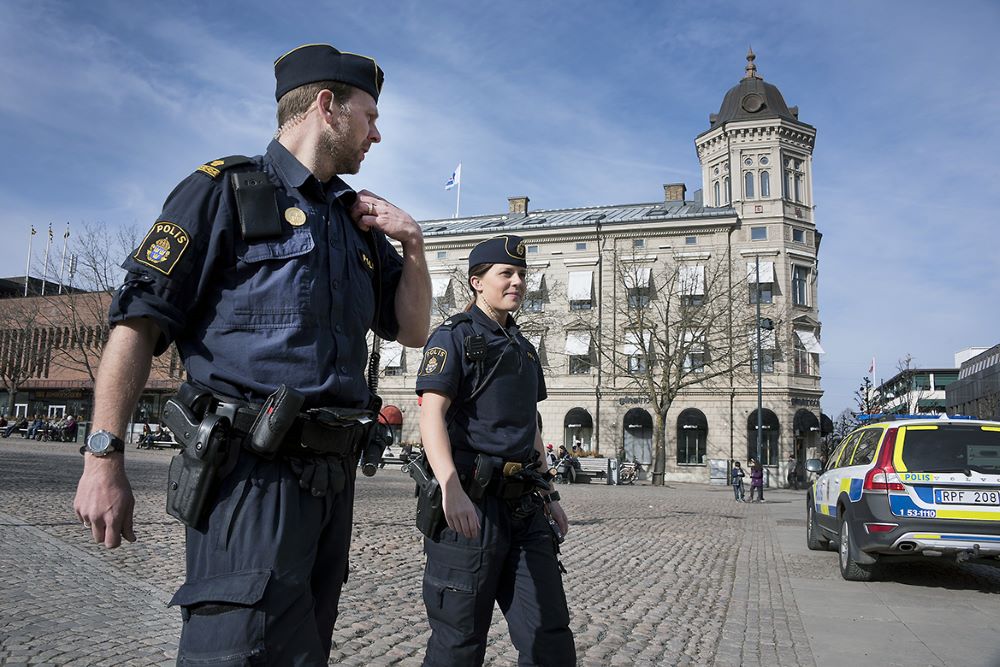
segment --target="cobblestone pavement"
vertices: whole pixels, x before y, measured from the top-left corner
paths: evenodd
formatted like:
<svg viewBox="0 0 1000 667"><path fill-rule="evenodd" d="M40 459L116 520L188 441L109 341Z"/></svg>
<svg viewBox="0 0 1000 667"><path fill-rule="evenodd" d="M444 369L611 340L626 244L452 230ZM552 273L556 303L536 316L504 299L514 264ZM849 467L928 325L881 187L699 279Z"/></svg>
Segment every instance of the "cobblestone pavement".
<svg viewBox="0 0 1000 667"><path fill-rule="evenodd" d="M611 487L602 484L560 487L573 526L561 556L569 572L565 580L580 665L816 665L791 582L808 576L810 568L783 555L777 530L797 521L802 492L770 491L767 505L736 504L728 488L689 484ZM0 665L172 665L180 622L179 613L165 605L183 579L183 528L163 512L165 475L172 451L128 451L127 466L136 497L136 542L110 552L94 544L72 514L72 500L82 463L74 445L27 443L15 438L0 441ZM423 562L419 534L413 526L412 483L395 468L359 480L349 582L344 588L331 665L419 665L429 633L419 592ZM485 662L489 665L516 665L503 617L496 612ZM974 587L1000 593L1000 577L976 573ZM820 554L818 570L828 575L832 554Z"/></svg>

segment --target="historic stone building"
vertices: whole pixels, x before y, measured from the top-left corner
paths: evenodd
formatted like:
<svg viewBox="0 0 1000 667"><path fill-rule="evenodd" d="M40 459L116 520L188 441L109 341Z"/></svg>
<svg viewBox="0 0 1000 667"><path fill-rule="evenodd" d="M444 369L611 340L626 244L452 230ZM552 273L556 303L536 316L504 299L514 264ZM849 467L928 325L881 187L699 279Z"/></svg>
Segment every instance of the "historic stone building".
<svg viewBox="0 0 1000 667"><path fill-rule="evenodd" d="M724 481L729 459L745 460L757 447L756 300L761 306L762 459L770 466L771 484L784 483L788 456L794 452L800 462L831 424L820 412L821 325L817 300L818 254L821 236L814 222L812 158L816 129L799 119L797 107L788 107L778 89L759 77L751 51L742 80L725 94L720 110L694 142L702 173L701 189L688 199L685 184L665 184L663 198L652 202L552 210L531 210L528 197L510 197L508 211L490 215L422 222L434 288L434 322L464 307L469 299L464 273L470 249L482 239L507 232L526 238L529 269L528 296L517 320L539 351L546 373L549 399L540 404L544 441L556 444L579 442L587 449L651 462L656 411L650 400L663 393L654 383L670 369L681 389L664 417L666 480ZM387 343L383 350L381 391L400 440L418 442L415 382L422 352Z"/></svg>

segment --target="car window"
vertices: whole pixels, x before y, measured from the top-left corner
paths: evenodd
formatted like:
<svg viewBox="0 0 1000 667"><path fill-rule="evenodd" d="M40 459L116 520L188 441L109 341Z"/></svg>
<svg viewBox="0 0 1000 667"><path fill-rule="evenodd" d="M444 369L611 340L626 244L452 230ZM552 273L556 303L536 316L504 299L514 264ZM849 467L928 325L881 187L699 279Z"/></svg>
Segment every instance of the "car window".
<svg viewBox="0 0 1000 667"><path fill-rule="evenodd" d="M851 461L851 465L863 465L871 463L874 458L875 453L883 432L882 428L874 428L862 431L857 445L854 451Z"/></svg>
<svg viewBox="0 0 1000 667"><path fill-rule="evenodd" d="M906 426L900 455L907 471L920 472L959 472L971 470L992 474L1000 474L1000 428L975 425Z"/></svg>
<svg viewBox="0 0 1000 667"><path fill-rule="evenodd" d="M846 450L850 451L854 446L857 440L858 434L857 432L850 434L844 439L831 456L826 469L829 470L839 467L839 461L842 457L842 453Z"/></svg>

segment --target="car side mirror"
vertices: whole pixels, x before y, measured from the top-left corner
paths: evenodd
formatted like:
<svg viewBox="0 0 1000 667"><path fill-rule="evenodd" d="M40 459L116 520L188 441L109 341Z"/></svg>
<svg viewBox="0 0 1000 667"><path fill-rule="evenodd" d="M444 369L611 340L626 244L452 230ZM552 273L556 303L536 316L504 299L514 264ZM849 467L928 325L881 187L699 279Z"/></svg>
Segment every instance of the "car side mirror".
<svg viewBox="0 0 1000 667"><path fill-rule="evenodd" d="M808 472L819 474L823 472L823 462L819 459L808 459L805 464L805 467Z"/></svg>

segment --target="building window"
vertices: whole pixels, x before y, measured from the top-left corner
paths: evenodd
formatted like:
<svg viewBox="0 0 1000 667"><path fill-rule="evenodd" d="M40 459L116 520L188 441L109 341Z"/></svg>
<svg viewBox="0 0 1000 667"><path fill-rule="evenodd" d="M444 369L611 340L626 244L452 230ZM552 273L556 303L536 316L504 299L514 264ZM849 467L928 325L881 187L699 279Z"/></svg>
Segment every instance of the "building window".
<svg viewBox="0 0 1000 667"><path fill-rule="evenodd" d="M441 260L446 259L447 257L447 251L437 251L436 254L436 259Z"/></svg>
<svg viewBox="0 0 1000 667"><path fill-rule="evenodd" d="M683 465L704 465L706 456L707 434L707 420L702 412L694 408L688 408L680 413L677 423L677 463Z"/></svg>
<svg viewBox="0 0 1000 667"><path fill-rule="evenodd" d="M785 160L785 166L784 197L795 202L803 202L804 178L803 165L803 161L797 158L787 157Z"/></svg>
<svg viewBox="0 0 1000 667"><path fill-rule="evenodd" d="M592 338L589 331L581 330L583 331L571 331L567 332L566 343L564 351L569 360L569 373L572 375L585 374L589 374L592 366Z"/></svg>
<svg viewBox="0 0 1000 667"><path fill-rule="evenodd" d="M760 304L769 304L773 303L773 287L772 283L762 283L758 284L750 284L749 293L749 304L756 304L758 293L760 296Z"/></svg>
<svg viewBox="0 0 1000 667"><path fill-rule="evenodd" d="M721 207L720 190L720 184L717 180L713 183L714 201L714 207Z"/></svg>
<svg viewBox="0 0 1000 667"><path fill-rule="evenodd" d="M592 300L570 300L570 309L574 311L591 310L592 308Z"/></svg>
<svg viewBox="0 0 1000 667"><path fill-rule="evenodd" d="M575 244L575 249L578 251L586 251L587 249L587 243L585 242L579 242Z"/></svg>
<svg viewBox="0 0 1000 667"><path fill-rule="evenodd" d="M645 374L648 370L647 356L641 354L633 354L628 356L628 373L632 375L638 375Z"/></svg>
<svg viewBox="0 0 1000 667"><path fill-rule="evenodd" d="M769 171L762 171L760 174L760 194L762 198L770 197Z"/></svg>
<svg viewBox="0 0 1000 667"><path fill-rule="evenodd" d="M774 372L775 351L771 350L762 349L760 354L761 364L761 374L769 374ZM756 375L757 372L757 362L756 355L755 353L751 363L751 372Z"/></svg>
<svg viewBox="0 0 1000 667"><path fill-rule="evenodd" d="M687 236L689 237L685 237L685 245L696 245L697 243L697 237L693 236Z"/></svg>
<svg viewBox="0 0 1000 667"><path fill-rule="evenodd" d="M805 347L799 336L793 336L793 371L795 374L806 375L811 374L811 355Z"/></svg>
<svg viewBox="0 0 1000 667"><path fill-rule="evenodd" d="M703 373L707 360L707 355L703 335L697 332L687 331L683 334L684 359L683 364L684 371L695 373Z"/></svg>
<svg viewBox="0 0 1000 667"><path fill-rule="evenodd" d="M809 306L808 293L808 287L809 269L803 266L793 265L792 270L792 290L793 304L800 306Z"/></svg>
<svg viewBox="0 0 1000 667"><path fill-rule="evenodd" d="M754 198L754 173L749 171L744 173L744 194L745 198L750 199Z"/></svg>
<svg viewBox="0 0 1000 667"><path fill-rule="evenodd" d="M537 245L531 245L527 246L527 253L530 254L537 254L539 251L539 246Z"/></svg>
<svg viewBox="0 0 1000 667"><path fill-rule="evenodd" d="M524 301L521 309L526 312L536 313L543 312L544 308L545 294L544 272L536 271L528 274L526 280L526 292Z"/></svg>
<svg viewBox="0 0 1000 667"><path fill-rule="evenodd" d="M767 227L760 226L762 227L751 227L751 240L767 240L768 237L767 232Z"/></svg>
<svg viewBox="0 0 1000 667"><path fill-rule="evenodd" d="M590 355L574 355L569 357L569 373L572 375L581 375L590 374L592 366Z"/></svg>
<svg viewBox="0 0 1000 667"><path fill-rule="evenodd" d="M593 296L593 273L589 271L570 272L567 292L567 296L570 303L570 309L575 311L582 310L589 310L592 308Z"/></svg>
<svg viewBox="0 0 1000 667"><path fill-rule="evenodd" d="M633 248L641 248L645 247L645 239L633 239L632 244Z"/></svg>
<svg viewBox="0 0 1000 667"><path fill-rule="evenodd" d="M792 238L793 242L802 243L806 242L805 234L805 230L801 229L793 228L792 233Z"/></svg>
<svg viewBox="0 0 1000 667"><path fill-rule="evenodd" d="M724 177L724 187L726 200L724 201L728 205L731 201L731 185L729 176Z"/></svg>

